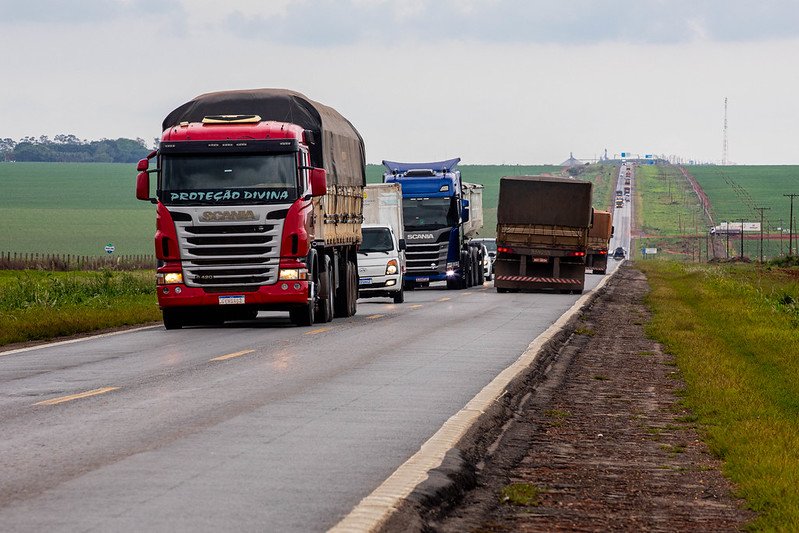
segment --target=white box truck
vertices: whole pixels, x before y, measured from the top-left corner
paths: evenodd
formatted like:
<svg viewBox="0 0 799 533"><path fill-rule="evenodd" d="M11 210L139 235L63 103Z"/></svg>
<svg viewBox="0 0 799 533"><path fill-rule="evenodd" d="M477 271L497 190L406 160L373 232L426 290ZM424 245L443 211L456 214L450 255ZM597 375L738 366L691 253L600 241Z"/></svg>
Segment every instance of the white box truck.
<svg viewBox="0 0 799 533"><path fill-rule="evenodd" d="M375 297L391 297L395 303L404 303L404 295L402 279L406 269L404 232L401 186L396 183L369 184L364 189L363 212L364 219L362 227L363 240L358 252L359 298Z"/></svg>

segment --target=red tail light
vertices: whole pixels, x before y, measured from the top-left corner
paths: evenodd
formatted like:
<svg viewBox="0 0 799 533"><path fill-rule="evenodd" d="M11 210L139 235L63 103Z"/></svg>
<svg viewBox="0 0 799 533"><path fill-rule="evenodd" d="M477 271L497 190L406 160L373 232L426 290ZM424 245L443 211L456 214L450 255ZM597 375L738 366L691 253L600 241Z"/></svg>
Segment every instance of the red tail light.
<svg viewBox="0 0 799 533"><path fill-rule="evenodd" d="M600 250L599 253L601 255L607 255L608 253L608 251L606 250Z"/></svg>
<svg viewBox="0 0 799 533"><path fill-rule="evenodd" d="M499 253L514 253L514 251L512 248L508 247L502 247L500 246L496 248Z"/></svg>
<svg viewBox="0 0 799 533"><path fill-rule="evenodd" d="M567 256L574 257L582 257L586 255L584 251L573 251L567 253Z"/></svg>

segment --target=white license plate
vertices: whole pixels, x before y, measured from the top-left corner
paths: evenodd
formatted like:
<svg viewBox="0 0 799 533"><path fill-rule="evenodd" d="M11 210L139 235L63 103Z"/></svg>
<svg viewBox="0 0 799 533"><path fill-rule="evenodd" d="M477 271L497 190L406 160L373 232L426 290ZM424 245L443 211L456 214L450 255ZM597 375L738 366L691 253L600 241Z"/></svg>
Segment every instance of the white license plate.
<svg viewBox="0 0 799 533"><path fill-rule="evenodd" d="M414 281L421 282L430 282L429 277L419 277Z"/></svg>
<svg viewBox="0 0 799 533"><path fill-rule="evenodd" d="M220 305L243 304L245 303L245 298L244 294L239 296L218 296L218 302Z"/></svg>
<svg viewBox="0 0 799 533"><path fill-rule="evenodd" d="M370 285L373 283L372 278L359 278L359 285Z"/></svg>
<svg viewBox="0 0 799 533"><path fill-rule="evenodd" d="M532 262L537 263L548 263L548 258L544 257L533 257L532 260Z"/></svg>

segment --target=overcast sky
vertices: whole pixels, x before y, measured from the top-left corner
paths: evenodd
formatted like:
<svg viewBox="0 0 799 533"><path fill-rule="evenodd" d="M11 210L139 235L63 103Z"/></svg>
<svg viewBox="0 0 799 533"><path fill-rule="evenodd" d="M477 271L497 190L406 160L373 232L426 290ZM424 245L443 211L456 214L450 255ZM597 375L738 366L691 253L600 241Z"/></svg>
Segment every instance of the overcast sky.
<svg viewBox="0 0 799 533"><path fill-rule="evenodd" d="M365 137L368 162L391 160L422 161L460 156L464 163L561 163L572 151L577 158L594 158L607 148L610 155L624 151L673 155L714 162L722 160L723 98L729 98L729 160L743 164L798 164L799 2L792 0L549 0L0 0L0 45L4 51L0 79L0 138L70 133L86 139L141 137L152 143L167 112L202 92L261 87L289 87L341 111Z"/></svg>

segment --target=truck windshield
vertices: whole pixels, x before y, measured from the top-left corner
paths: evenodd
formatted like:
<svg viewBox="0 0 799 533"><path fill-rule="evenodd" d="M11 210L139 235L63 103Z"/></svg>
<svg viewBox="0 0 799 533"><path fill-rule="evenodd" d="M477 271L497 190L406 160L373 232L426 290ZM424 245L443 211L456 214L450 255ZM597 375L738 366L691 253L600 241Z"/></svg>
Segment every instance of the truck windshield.
<svg viewBox="0 0 799 533"><path fill-rule="evenodd" d="M394 249L392 237L388 228L363 228L362 231L363 238L362 243L358 251L362 253L383 252L388 252Z"/></svg>
<svg viewBox="0 0 799 533"><path fill-rule="evenodd" d="M161 199L165 204L196 205L212 205L289 203L297 198L297 157L295 153L262 155L222 154L171 154L163 156L161 183Z"/></svg>
<svg viewBox="0 0 799 533"><path fill-rule="evenodd" d="M403 199L403 215L405 228L409 230L430 229L437 229L447 227L453 227L457 225L459 221L457 210L455 208L456 200L453 196L446 198L409 198Z"/></svg>

